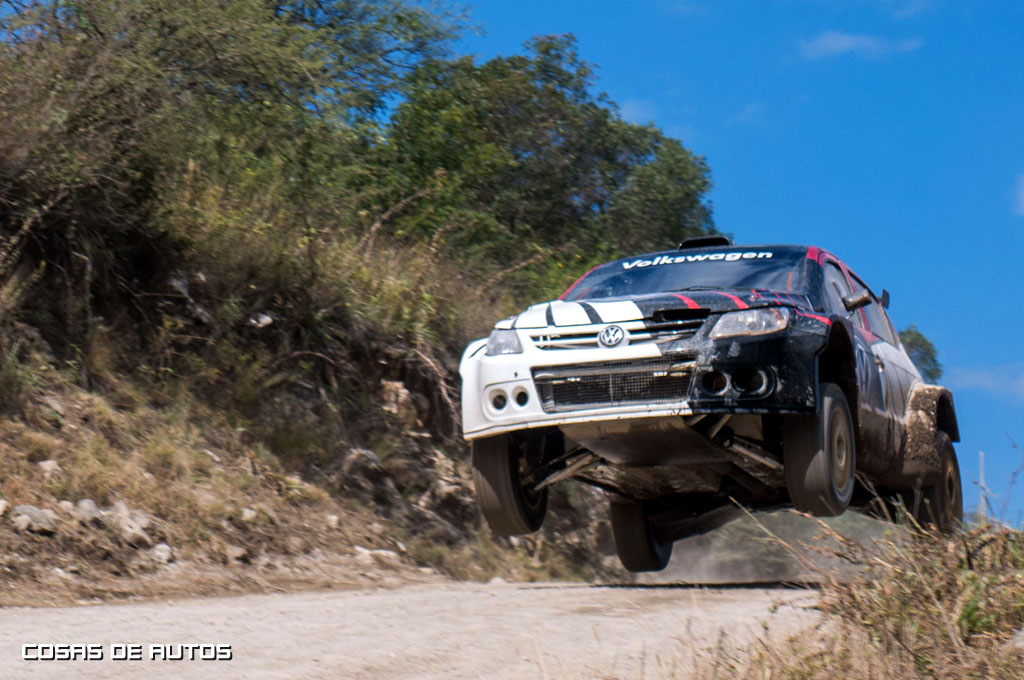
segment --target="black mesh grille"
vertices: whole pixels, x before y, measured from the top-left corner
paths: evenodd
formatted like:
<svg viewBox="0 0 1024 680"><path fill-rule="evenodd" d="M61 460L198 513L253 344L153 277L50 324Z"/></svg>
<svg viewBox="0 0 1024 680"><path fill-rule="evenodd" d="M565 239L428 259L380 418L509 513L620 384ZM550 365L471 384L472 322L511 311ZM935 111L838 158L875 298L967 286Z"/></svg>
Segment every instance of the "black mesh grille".
<svg viewBox="0 0 1024 680"><path fill-rule="evenodd" d="M533 368L533 378L545 412L560 412L641 403L655 404L682 401L688 397L693 368L692 359L680 357L668 358L659 357L648 359L578 364Z"/></svg>

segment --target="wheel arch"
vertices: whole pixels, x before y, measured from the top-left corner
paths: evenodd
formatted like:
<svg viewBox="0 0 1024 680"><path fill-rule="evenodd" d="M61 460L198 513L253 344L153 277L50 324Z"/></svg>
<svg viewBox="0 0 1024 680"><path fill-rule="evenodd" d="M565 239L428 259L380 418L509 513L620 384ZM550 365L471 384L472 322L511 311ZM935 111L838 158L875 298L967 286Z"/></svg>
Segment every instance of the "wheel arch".
<svg viewBox="0 0 1024 680"><path fill-rule="evenodd" d="M935 446L937 432L945 432L953 442L959 441L959 431L951 392L945 387L917 382L911 390L906 419L907 436L901 464L892 470L891 480L894 484L907 486L914 483L920 477L928 482L941 471L941 461Z"/></svg>
<svg viewBox="0 0 1024 680"><path fill-rule="evenodd" d="M939 394L936 406L936 429L946 432L954 443L960 441L959 429L951 392L947 389L943 388L942 392Z"/></svg>
<svg viewBox="0 0 1024 680"><path fill-rule="evenodd" d="M852 340L847 329L842 323L834 322L831 327L826 345L817 358L817 368L818 384L814 387L817 391L821 383L831 382L837 384L843 392L849 406L855 430L859 432L859 393L856 372L856 364ZM821 398L820 393L818 399L820 405Z"/></svg>

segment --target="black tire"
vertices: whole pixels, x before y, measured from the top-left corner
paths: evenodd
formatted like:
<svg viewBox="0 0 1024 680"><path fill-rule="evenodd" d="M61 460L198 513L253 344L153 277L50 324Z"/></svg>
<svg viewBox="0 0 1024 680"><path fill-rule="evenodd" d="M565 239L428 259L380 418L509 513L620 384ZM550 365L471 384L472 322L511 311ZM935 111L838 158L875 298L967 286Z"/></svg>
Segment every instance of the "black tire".
<svg viewBox="0 0 1024 680"><path fill-rule="evenodd" d="M939 430L936 435L936 449L941 467L940 475L933 483L921 489L920 495L910 509L918 523L923 527L928 527L947 534L953 533L961 527L963 518L963 504L960 472L957 458L952 441L948 434Z"/></svg>
<svg viewBox="0 0 1024 680"><path fill-rule="evenodd" d="M661 539L648 518L643 505L631 502L610 502L611 527L619 558L624 567L631 572L661 571L667 565L672 554L673 542Z"/></svg>
<svg viewBox="0 0 1024 680"><path fill-rule="evenodd" d="M491 529L496 535L507 536L526 534L537 531L542 525L546 514L548 498L548 490L535 491L524 488L521 477L521 467L524 457L510 436L501 435L496 437L474 440L472 444L472 461L475 490L482 513Z"/></svg>
<svg viewBox="0 0 1024 680"><path fill-rule="evenodd" d="M785 482L792 501L797 510L817 516L836 516L842 514L849 505L854 489L856 463L855 430L849 406L842 390L835 383L821 383L821 410L817 417L791 416L785 420L783 436Z"/></svg>

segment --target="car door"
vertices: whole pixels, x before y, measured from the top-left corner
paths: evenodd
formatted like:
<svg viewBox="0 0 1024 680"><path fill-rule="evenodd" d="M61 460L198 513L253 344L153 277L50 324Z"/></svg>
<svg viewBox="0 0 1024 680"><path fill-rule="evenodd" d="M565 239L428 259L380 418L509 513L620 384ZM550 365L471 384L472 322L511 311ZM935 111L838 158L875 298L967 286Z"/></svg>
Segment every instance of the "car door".
<svg viewBox="0 0 1024 680"><path fill-rule="evenodd" d="M882 376L878 369L877 358L871 347L871 337L867 330L867 322L859 310L851 313L845 309L842 299L852 292L849 279L839 262L828 258L823 265L823 284L825 288L825 299L828 311L848 320L853 329L852 337L858 388L859 404L849 406L858 410L859 434L858 468L863 467L869 471L879 467L880 447L884 446L886 424L885 413L885 390Z"/></svg>
<svg viewBox="0 0 1024 680"><path fill-rule="evenodd" d="M881 398L873 407L879 410L876 421L880 429L873 437L878 452L888 461L902 449L905 427L908 388L908 376L902 364L902 355L880 303L861 280L850 271L850 281L855 294L868 289L872 301L858 312L859 319L863 322L863 329L867 336L882 391Z"/></svg>

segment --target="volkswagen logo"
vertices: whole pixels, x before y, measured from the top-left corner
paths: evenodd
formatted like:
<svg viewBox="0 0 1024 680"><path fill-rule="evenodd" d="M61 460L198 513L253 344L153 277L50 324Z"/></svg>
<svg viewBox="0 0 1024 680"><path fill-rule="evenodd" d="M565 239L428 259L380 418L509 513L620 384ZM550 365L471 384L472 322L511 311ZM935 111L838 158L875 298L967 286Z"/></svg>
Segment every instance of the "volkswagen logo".
<svg viewBox="0 0 1024 680"><path fill-rule="evenodd" d="M619 345L625 339L625 332L622 327L614 324L603 329L598 336L598 342L605 347L613 347Z"/></svg>

